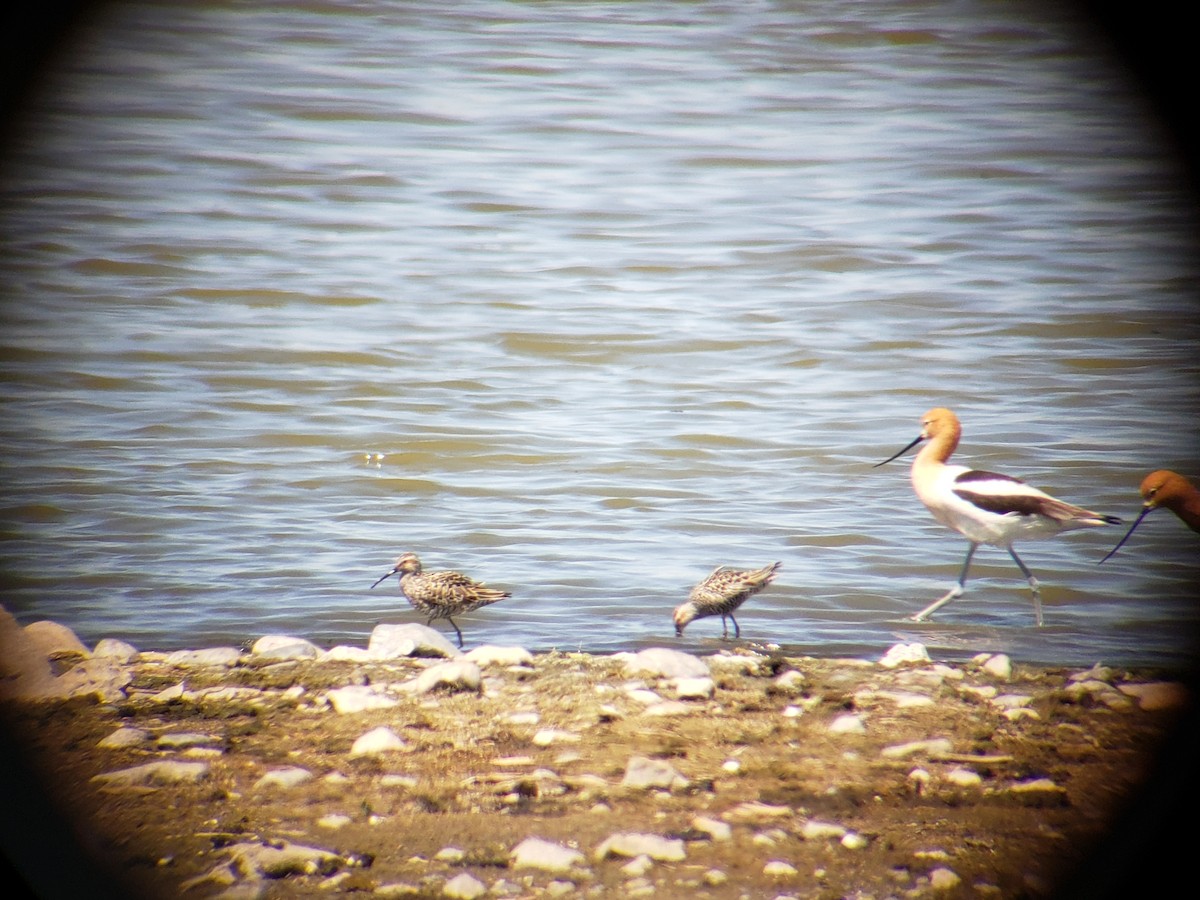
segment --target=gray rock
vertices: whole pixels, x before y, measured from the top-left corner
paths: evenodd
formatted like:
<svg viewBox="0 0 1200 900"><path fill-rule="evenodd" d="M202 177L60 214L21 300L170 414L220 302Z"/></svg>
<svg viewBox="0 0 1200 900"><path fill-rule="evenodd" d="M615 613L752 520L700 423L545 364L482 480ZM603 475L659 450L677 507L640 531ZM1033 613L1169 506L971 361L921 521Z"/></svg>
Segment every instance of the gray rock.
<svg viewBox="0 0 1200 900"><path fill-rule="evenodd" d="M160 735L155 742L157 748L164 750L179 750L197 747L211 746L222 742L223 738L211 734L192 732L176 732Z"/></svg>
<svg viewBox="0 0 1200 900"><path fill-rule="evenodd" d="M414 680L405 684L404 687L417 693L426 693L436 690L445 690L450 692L467 691L479 692L482 684L482 676L478 666L465 660L459 660L432 666L424 671Z"/></svg>
<svg viewBox="0 0 1200 900"><path fill-rule="evenodd" d="M338 645L321 655L320 661L370 662L375 660L366 648Z"/></svg>
<svg viewBox="0 0 1200 900"><path fill-rule="evenodd" d="M323 653L318 647L306 639L284 635L267 635L258 639L253 646L251 652L254 656L263 658L285 660L317 659Z"/></svg>
<svg viewBox="0 0 1200 900"><path fill-rule="evenodd" d="M236 648L230 647L219 647L196 650L179 650L168 654L166 660L167 664L183 667L199 667L210 666L230 668L236 665L241 655L240 651Z"/></svg>
<svg viewBox="0 0 1200 900"><path fill-rule="evenodd" d="M562 845L530 836L513 848L510 854L510 864L513 869L532 868L559 874L569 874L577 867L585 863L586 858L582 852Z"/></svg>
<svg viewBox="0 0 1200 900"><path fill-rule="evenodd" d="M121 640L110 638L104 638L97 643L91 654L95 657L111 659L119 664L129 664L137 658L139 652L130 644Z"/></svg>
<svg viewBox="0 0 1200 900"><path fill-rule="evenodd" d="M150 741L150 734L143 729L127 726L123 726L100 740L96 746L105 749L122 749L144 745Z"/></svg>
<svg viewBox="0 0 1200 900"><path fill-rule="evenodd" d="M711 677L682 677L674 679L674 687L677 698L681 700L703 700L712 698L715 693L715 683Z"/></svg>
<svg viewBox="0 0 1200 900"><path fill-rule="evenodd" d="M354 741L350 751L351 757L379 755L383 753L403 750L406 746L405 742L389 728L381 726L367 732Z"/></svg>
<svg viewBox="0 0 1200 900"><path fill-rule="evenodd" d="M125 695L124 689L132 682L132 673L118 662L110 658L92 658L84 660L61 675L55 682L55 694L64 697L78 697L95 695L105 702L114 702L124 699Z"/></svg>
<svg viewBox="0 0 1200 900"><path fill-rule="evenodd" d="M416 656L425 657L441 657L451 659L461 656L461 651L439 632L427 626L413 623L403 624L381 623L374 628L370 637L367 650L372 659L379 660Z"/></svg>
<svg viewBox="0 0 1200 900"><path fill-rule="evenodd" d="M616 653L613 658L622 660L627 671L632 675L645 674L668 678L693 678L710 677L708 665L702 660L690 654L667 648L649 648L636 653Z"/></svg>
<svg viewBox="0 0 1200 900"><path fill-rule="evenodd" d="M681 861L687 857L683 840L665 838L655 834L637 833L617 833L610 836L597 847L593 857L598 861L613 856L632 858L644 855L654 860L668 862Z"/></svg>
<svg viewBox="0 0 1200 900"><path fill-rule="evenodd" d="M285 789L292 788L305 783L314 777L310 770L295 766L289 766L268 771L257 780L253 787L255 791L276 787Z"/></svg>
<svg viewBox="0 0 1200 900"><path fill-rule="evenodd" d="M336 712L345 714L362 712L369 710L392 708L397 705L398 701L379 693L374 686L366 685L350 685L328 691L325 696Z"/></svg>
<svg viewBox="0 0 1200 900"><path fill-rule="evenodd" d="M487 887L471 874L463 872L448 881L443 885L442 892L444 896L458 900L475 900L487 893Z"/></svg>
<svg viewBox="0 0 1200 900"><path fill-rule="evenodd" d="M48 659L64 655L77 655L90 658L91 653L70 628L51 621L42 620L28 624L23 631L36 648Z"/></svg>
<svg viewBox="0 0 1200 900"><path fill-rule="evenodd" d="M884 668L894 668L904 665L922 665L931 661L926 647L918 642L894 644L877 663Z"/></svg>
<svg viewBox="0 0 1200 900"><path fill-rule="evenodd" d="M534 662L533 655L527 650L521 647L511 646L484 645L473 649L465 654L465 659L483 668L494 666L510 667L515 666L532 666Z"/></svg>
<svg viewBox="0 0 1200 900"><path fill-rule="evenodd" d="M634 755L628 760L626 770L621 785L626 788L643 789L660 789L673 790L686 788L690 782L667 762Z"/></svg>
<svg viewBox="0 0 1200 900"><path fill-rule="evenodd" d="M210 769L208 762L157 761L141 765L96 775L90 780L111 788L142 787L157 787L188 783L196 783L208 777Z"/></svg>
<svg viewBox="0 0 1200 900"><path fill-rule="evenodd" d="M55 679L47 659L7 610L0 606L0 697L31 699L49 696L55 691Z"/></svg>
<svg viewBox="0 0 1200 900"><path fill-rule="evenodd" d="M252 843L241 843L225 848L224 852L228 854L232 863L244 878L281 878L291 875L331 874L347 863L337 854L322 849L295 844L286 841L277 846Z"/></svg>

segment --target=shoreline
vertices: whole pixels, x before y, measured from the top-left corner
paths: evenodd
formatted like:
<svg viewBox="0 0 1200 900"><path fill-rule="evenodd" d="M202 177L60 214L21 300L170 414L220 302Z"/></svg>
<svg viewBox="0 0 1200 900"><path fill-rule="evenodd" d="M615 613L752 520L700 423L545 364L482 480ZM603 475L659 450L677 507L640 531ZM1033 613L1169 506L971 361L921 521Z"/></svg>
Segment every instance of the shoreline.
<svg viewBox="0 0 1200 900"><path fill-rule="evenodd" d="M1159 883L1171 838L1189 838L1189 828L1152 837L1165 823L1152 819L1124 838L1121 818L1157 775L1155 765L1193 705L1192 691L1156 671L1014 665L1004 654L983 654L963 664L932 661L920 644L898 644L877 661L796 657L737 648L699 655L666 648L605 655L484 646L461 653L438 632L420 625L380 625L366 647L319 648L300 638L268 635L252 647L145 653L112 639L87 649L67 628L49 622L20 626L0 607L1 721L12 733L34 778L9 808L31 823L33 808L65 816L67 833L82 834L90 895L106 880L119 896L269 898L354 894L383 897L1054 897L1084 878L1092 897ZM33 839L35 828L6 849L30 881L63 879L70 868L52 863L72 849L61 826ZM1185 802L1195 787L1181 776L1164 796ZM1088 853L1116 839L1123 852Z"/></svg>

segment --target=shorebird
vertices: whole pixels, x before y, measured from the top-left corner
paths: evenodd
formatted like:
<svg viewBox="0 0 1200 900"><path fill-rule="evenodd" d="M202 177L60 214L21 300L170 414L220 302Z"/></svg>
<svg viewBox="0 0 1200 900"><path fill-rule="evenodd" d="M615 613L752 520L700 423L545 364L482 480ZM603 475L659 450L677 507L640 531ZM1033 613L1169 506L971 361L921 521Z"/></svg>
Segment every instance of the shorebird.
<svg viewBox="0 0 1200 900"><path fill-rule="evenodd" d="M1101 564L1115 554L1147 515L1156 508L1164 507L1174 512L1191 530L1200 533L1200 493L1194 485L1181 475L1170 470L1158 470L1147 475L1141 484L1139 490L1144 502L1141 512L1129 530L1113 549L1102 559Z"/></svg>
<svg viewBox="0 0 1200 900"><path fill-rule="evenodd" d="M490 588L462 574L451 571L437 571L423 574L421 562L416 554L409 552L399 557L392 569L373 584L372 588L393 575L398 574L401 591L415 609L427 616L429 626L436 619L447 619L457 632L459 648L463 646L462 632L451 616L463 614L510 597L510 593Z"/></svg>
<svg viewBox="0 0 1200 900"><path fill-rule="evenodd" d="M677 636L681 636L687 624L698 618L721 615L723 630L722 638L726 639L728 635L726 617L734 622L736 639L740 637L740 628L733 614L746 600L766 587L773 579L781 564L777 562L761 569L749 571L734 570L726 566L719 566L691 590L687 601L676 608L673 616Z"/></svg>
<svg viewBox="0 0 1200 900"><path fill-rule="evenodd" d="M961 438L961 425L955 414L947 408L934 408L922 417L920 434L910 444L875 467L892 461L922 441L929 440L914 459L910 475L914 491L936 520L965 536L970 543L957 583L949 592L912 617L912 621L923 621L938 609L963 594L971 559L981 543L1005 548L1027 579L1032 592L1037 626L1044 624L1038 581L1013 548L1015 540L1052 536L1067 530L1121 523L1119 518L1101 514L1061 501L1013 477L946 464Z"/></svg>

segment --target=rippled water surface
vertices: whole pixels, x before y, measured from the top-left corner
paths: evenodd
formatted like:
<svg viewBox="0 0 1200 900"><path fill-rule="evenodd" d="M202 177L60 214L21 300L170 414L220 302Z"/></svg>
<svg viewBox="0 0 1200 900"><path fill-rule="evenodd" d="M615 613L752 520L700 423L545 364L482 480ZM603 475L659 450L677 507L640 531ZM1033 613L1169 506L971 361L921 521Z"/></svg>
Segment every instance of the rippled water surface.
<svg viewBox="0 0 1200 900"><path fill-rule="evenodd" d="M4 603L21 621L56 618L90 641L116 635L147 649L238 643L274 631L361 645L378 621L418 621L391 582L368 589L403 549L512 591L513 598L460 620L468 641L607 651L654 644L714 649L721 623L699 620L677 641L670 611L714 565L784 562L779 581L740 612L743 639L821 655L877 653L898 639L921 640L947 658L1000 649L1031 662L1177 664L1191 657L1200 541L1167 511L1154 513L1115 559L1096 565L1123 531L1112 528L1023 545L1022 556L1043 582L1047 627L1035 629L1026 584L1003 550L981 549L967 595L921 626L904 620L953 583L966 542L933 522L910 490L906 460L871 468L917 435L919 414L935 404L955 408L965 425L957 461L1015 475L1087 507L1132 518L1142 475L1161 467L1198 477L1195 235L1166 146L1120 70L1071 21L1046 19L1044 4L923 3L467 3L114 5L84 32L37 94L2 167Z"/></svg>

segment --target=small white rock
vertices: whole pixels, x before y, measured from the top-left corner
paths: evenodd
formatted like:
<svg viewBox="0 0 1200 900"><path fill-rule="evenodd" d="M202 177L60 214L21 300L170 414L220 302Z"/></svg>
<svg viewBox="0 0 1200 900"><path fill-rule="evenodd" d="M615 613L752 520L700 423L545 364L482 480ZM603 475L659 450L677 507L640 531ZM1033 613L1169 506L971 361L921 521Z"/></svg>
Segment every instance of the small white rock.
<svg viewBox="0 0 1200 900"><path fill-rule="evenodd" d="M1005 654L1000 653L990 656L987 660L983 662L981 668L986 672L996 678L1003 681L1009 681L1012 676L1012 664L1010 658Z"/></svg>
<svg viewBox="0 0 1200 900"><path fill-rule="evenodd" d="M692 829L708 834L711 840L715 842L731 840L732 836L732 829L730 825L719 820L704 816L696 816L691 823Z"/></svg>
<svg viewBox="0 0 1200 900"><path fill-rule="evenodd" d="M541 729L532 737L532 742L535 746L542 747L547 747L553 744L572 743L577 743L581 741L581 736L575 733L553 729Z"/></svg>
<svg viewBox="0 0 1200 900"><path fill-rule="evenodd" d="M350 757L379 755L388 752L403 750L406 746L405 742L389 728L385 726L379 726L356 739L350 750Z"/></svg>
<svg viewBox="0 0 1200 900"><path fill-rule="evenodd" d="M904 758L915 755L943 755L951 753L954 745L949 739L941 738L921 740L886 747L881 750L881 756L885 758L894 759Z"/></svg>
<svg viewBox="0 0 1200 900"><path fill-rule="evenodd" d="M833 823L811 820L804 823L799 832L801 838L809 841L833 839L842 839L849 830L843 826Z"/></svg>
<svg viewBox="0 0 1200 900"><path fill-rule="evenodd" d="M623 787L638 789L659 789L674 790L686 788L689 784L688 780L669 764L663 761L635 755L628 760L625 773L621 783Z"/></svg>
<svg viewBox="0 0 1200 900"><path fill-rule="evenodd" d="M428 693L438 689L452 691L480 691L482 683L481 671L476 664L465 660L457 660L433 666L423 671L413 682L409 682L406 687L419 693Z"/></svg>
<svg viewBox="0 0 1200 900"><path fill-rule="evenodd" d="M885 668L895 668L902 665L923 664L931 661L925 646L918 642L894 644L879 660L878 664Z"/></svg>
<svg viewBox="0 0 1200 900"><path fill-rule="evenodd" d="M350 685L330 690L324 695L335 711L341 714L351 714L370 710L390 708L398 705L398 701L380 694L372 685Z"/></svg>
<svg viewBox="0 0 1200 900"><path fill-rule="evenodd" d="M647 855L643 854L636 857L622 867L621 871L628 876L633 877L640 877L644 875L653 868L655 862Z"/></svg>
<svg viewBox="0 0 1200 900"><path fill-rule="evenodd" d="M448 881L443 885L442 892L444 896L458 900L475 900L487 893L487 887L471 874L463 872Z"/></svg>
<svg viewBox="0 0 1200 900"><path fill-rule="evenodd" d="M961 884L961 878L954 872L950 869L945 867L937 867L929 873L930 885L934 890L941 891L951 890L957 887Z"/></svg>
<svg viewBox="0 0 1200 900"><path fill-rule="evenodd" d="M712 698L715 693L715 684L712 677L691 677L675 678L674 683L674 688L677 698L681 700L703 700Z"/></svg>
<svg viewBox="0 0 1200 900"><path fill-rule="evenodd" d="M668 648L649 648L636 653L622 653L614 654L614 659L621 659L630 675L647 674L668 678L709 677L709 666L700 659L692 655Z"/></svg>
<svg viewBox="0 0 1200 900"><path fill-rule="evenodd" d="M150 738L148 732L136 727L125 726L118 729L99 741L96 746L107 749L119 749L142 745L148 742Z"/></svg>
<svg viewBox="0 0 1200 900"><path fill-rule="evenodd" d="M533 666L535 657L527 650L518 646L483 645L475 648L465 654L464 658L482 668L494 666L510 667L517 666Z"/></svg>
<svg viewBox="0 0 1200 900"><path fill-rule="evenodd" d="M798 872L796 868L787 862L779 860L771 860L764 865L763 870L763 874L771 877L778 877L783 878L795 876Z"/></svg>
<svg viewBox="0 0 1200 900"><path fill-rule="evenodd" d="M834 734L866 734L866 729L865 722L862 716L854 713L847 713L839 716L831 722L828 728L829 733Z"/></svg>
<svg viewBox="0 0 1200 900"><path fill-rule="evenodd" d="M532 868L555 873L569 873L585 862L586 858L582 852L559 844L533 837L529 837L513 848L510 854L510 864L513 869Z"/></svg>
<svg viewBox="0 0 1200 900"><path fill-rule="evenodd" d="M655 861L676 862L686 858L684 842L678 839L668 839L655 834L637 833L616 833L609 837L599 845L594 855L597 860L602 860L610 856L619 856L633 858L644 854Z"/></svg>
<svg viewBox="0 0 1200 900"><path fill-rule="evenodd" d="M307 769L301 767L291 766L268 771L256 781L252 789L256 791L271 787L290 788L303 784L313 778L313 773Z"/></svg>

